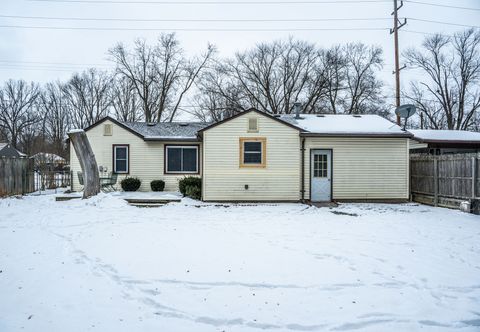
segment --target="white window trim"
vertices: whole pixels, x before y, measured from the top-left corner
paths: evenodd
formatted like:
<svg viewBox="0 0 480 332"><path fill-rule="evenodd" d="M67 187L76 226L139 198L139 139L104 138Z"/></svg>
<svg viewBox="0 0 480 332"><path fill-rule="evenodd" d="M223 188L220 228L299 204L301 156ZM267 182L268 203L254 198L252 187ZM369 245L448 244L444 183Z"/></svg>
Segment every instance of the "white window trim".
<svg viewBox="0 0 480 332"><path fill-rule="evenodd" d="M114 157L113 155L114 167L113 172L117 174L128 174L129 172L129 146L127 145L117 145L119 146L114 146ZM121 160L125 160L126 162L126 171L117 171L117 149L119 149L120 148L126 149L126 158L124 159L119 159Z"/></svg>
<svg viewBox="0 0 480 332"><path fill-rule="evenodd" d="M199 147L195 145L167 145L165 148L165 174L198 174L199 172ZM195 149L196 153L196 160L195 167L196 167L195 171L169 171L168 168L168 150L171 149L179 149L177 148L184 149ZM181 155L180 153L181 159L181 168L183 168L183 149Z"/></svg>

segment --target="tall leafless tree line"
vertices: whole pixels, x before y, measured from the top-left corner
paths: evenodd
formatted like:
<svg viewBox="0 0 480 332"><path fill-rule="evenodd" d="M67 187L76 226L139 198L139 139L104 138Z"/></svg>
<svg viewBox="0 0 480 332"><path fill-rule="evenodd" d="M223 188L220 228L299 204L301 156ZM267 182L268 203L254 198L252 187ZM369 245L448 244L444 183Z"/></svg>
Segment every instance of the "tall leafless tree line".
<svg viewBox="0 0 480 332"><path fill-rule="evenodd" d="M466 130L467 129L480 130L480 40L480 30L469 29L450 36L438 34L425 38L421 50L413 49L408 50L404 55L410 66L418 68L423 74L424 79L412 82L409 90L406 94L406 98L416 104L420 112L420 120L418 125L423 128L446 129Z"/></svg>
<svg viewBox="0 0 480 332"><path fill-rule="evenodd" d="M338 45L328 49L319 48L315 44L293 39L285 41L276 41L269 43L262 43L246 51L236 53L234 57L227 59L217 59L211 69L204 72L199 82L197 116L217 120L222 116L254 107L262 111L275 114L292 112L294 102L301 102L305 113L365 113L369 112L382 113L386 110L382 96L382 82L375 77L383 64L381 47L369 47L360 43Z"/></svg>
<svg viewBox="0 0 480 332"><path fill-rule="evenodd" d="M260 44L227 58L220 58L211 44L201 53L193 57L186 56L174 34L162 34L154 44L138 39L131 47L119 43L107 51L116 68L111 73L93 68L74 74L65 82L51 82L44 85L11 80L0 86L0 140L7 140L28 154L43 151L66 155L65 138L69 128L85 128L108 114L122 121L143 121L152 122L173 121L180 116L188 113L206 121L214 121L252 107L271 114L291 113L295 102L301 102L305 113L375 113L387 116L393 110L385 100L383 85L377 76L383 65L382 48L355 43L322 48L312 43L291 38ZM473 30L467 30L452 37L437 35L426 38L421 49L409 49L404 55L410 66L418 68L425 73L419 82L413 82L404 97L417 105L421 115L418 125L427 128L470 129L479 130L480 88L480 34Z"/></svg>

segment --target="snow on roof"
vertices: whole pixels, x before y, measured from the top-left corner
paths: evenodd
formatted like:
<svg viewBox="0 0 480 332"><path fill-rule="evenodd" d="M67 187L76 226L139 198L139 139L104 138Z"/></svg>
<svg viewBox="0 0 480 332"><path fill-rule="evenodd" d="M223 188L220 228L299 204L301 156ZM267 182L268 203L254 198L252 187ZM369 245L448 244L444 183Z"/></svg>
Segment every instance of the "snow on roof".
<svg viewBox="0 0 480 332"><path fill-rule="evenodd" d="M317 134L344 134L342 135L354 134L391 135L389 134L404 135L408 135L408 133L402 130L399 126L380 116L371 114L365 115L327 114L316 115L312 114L301 114L299 119L295 119L295 115L284 115L279 118L309 132Z"/></svg>
<svg viewBox="0 0 480 332"><path fill-rule="evenodd" d="M41 159L50 160L58 162L62 162L66 160L65 159L58 155L51 153L38 152L29 158Z"/></svg>
<svg viewBox="0 0 480 332"><path fill-rule="evenodd" d="M430 130L408 130L414 135L414 139L427 142L432 141L440 141L449 142L447 141L456 142L480 142L480 133L476 132L456 130L436 130L432 129Z"/></svg>

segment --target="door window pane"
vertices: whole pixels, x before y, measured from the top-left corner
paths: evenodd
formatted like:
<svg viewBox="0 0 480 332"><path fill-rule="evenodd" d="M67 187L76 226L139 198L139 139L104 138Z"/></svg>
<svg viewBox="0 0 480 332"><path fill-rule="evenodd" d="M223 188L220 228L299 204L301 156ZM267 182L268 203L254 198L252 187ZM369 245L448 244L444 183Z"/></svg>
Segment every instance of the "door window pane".
<svg viewBox="0 0 480 332"><path fill-rule="evenodd" d="M313 167L313 176L316 177L328 177L328 156L325 154L314 154Z"/></svg>

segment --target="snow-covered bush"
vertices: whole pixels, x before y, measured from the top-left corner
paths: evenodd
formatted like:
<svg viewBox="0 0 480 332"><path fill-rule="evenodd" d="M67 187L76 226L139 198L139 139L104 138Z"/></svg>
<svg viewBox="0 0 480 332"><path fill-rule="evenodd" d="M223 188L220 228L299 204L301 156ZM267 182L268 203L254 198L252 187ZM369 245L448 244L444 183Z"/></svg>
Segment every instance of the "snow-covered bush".
<svg viewBox="0 0 480 332"><path fill-rule="evenodd" d="M141 184L141 180L137 178L133 177L127 177L121 181L121 186L124 191L137 191L139 188Z"/></svg>

